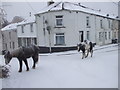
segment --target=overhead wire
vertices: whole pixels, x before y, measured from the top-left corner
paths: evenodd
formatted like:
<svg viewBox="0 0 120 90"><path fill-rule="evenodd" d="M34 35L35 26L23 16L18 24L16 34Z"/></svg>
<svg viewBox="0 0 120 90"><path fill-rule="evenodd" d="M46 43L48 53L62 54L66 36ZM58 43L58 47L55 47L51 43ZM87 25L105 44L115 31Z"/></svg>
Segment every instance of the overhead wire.
<svg viewBox="0 0 120 90"><path fill-rule="evenodd" d="M36 13L35 9L34 9L30 3L26 0L26 2L33 12Z"/></svg>

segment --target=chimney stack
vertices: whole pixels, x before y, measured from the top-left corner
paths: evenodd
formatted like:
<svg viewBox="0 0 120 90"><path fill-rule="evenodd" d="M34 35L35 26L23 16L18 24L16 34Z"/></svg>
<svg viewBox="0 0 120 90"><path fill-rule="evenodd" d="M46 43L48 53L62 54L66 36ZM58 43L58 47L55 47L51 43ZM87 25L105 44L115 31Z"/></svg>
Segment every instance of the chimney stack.
<svg viewBox="0 0 120 90"><path fill-rule="evenodd" d="M50 1L48 1L47 4L48 6L54 3L54 1L52 0Z"/></svg>
<svg viewBox="0 0 120 90"><path fill-rule="evenodd" d="M29 12L29 16L31 17L31 12Z"/></svg>

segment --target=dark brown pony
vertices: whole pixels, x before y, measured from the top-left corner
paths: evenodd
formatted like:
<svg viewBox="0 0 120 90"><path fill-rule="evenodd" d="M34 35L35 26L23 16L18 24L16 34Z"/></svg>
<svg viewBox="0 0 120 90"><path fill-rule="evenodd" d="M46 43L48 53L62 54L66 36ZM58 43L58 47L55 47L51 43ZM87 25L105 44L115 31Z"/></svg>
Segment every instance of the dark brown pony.
<svg viewBox="0 0 120 90"><path fill-rule="evenodd" d="M21 47L11 52L7 51L5 55L4 56L5 60L5 64L8 64L14 56L15 57L18 59L20 65L19 72L22 72L22 62L23 60L25 64L27 69L26 71L29 71L28 63L27 62L27 58L28 58L32 57L33 59L33 67L31 68L35 69L35 66L38 61L38 58L39 54L38 56L39 52L39 47L35 45L30 45L32 46L25 47Z"/></svg>

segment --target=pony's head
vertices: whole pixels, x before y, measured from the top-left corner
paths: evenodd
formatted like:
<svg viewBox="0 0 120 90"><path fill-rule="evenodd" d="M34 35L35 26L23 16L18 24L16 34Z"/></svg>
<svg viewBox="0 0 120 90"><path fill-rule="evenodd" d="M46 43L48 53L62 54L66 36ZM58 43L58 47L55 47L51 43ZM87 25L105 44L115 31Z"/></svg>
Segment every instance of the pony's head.
<svg viewBox="0 0 120 90"><path fill-rule="evenodd" d="M7 51L4 56L5 60L5 64L7 64L11 61L12 57L9 51Z"/></svg>

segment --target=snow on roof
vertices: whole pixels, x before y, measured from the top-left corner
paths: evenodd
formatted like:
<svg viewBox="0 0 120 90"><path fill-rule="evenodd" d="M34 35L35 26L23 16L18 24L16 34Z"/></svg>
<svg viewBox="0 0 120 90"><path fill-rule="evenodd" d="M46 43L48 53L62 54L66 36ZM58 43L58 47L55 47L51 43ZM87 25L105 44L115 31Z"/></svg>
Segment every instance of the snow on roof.
<svg viewBox="0 0 120 90"><path fill-rule="evenodd" d="M67 10L75 11L79 11L87 13L94 14L100 16L109 18L116 19L116 16L111 15L104 13L100 12L99 10L95 10L82 5L78 3L77 5L77 3L65 2L56 2L42 9L40 12L36 13L37 14L44 13L50 11L56 11L64 9ZM107 16L108 15L110 16Z"/></svg>
<svg viewBox="0 0 120 90"><path fill-rule="evenodd" d="M17 23L13 23L8 25L0 30L4 31L7 30L12 30L17 29L17 26L20 25L31 23L35 22L35 17L29 17L27 18L21 22Z"/></svg>
<svg viewBox="0 0 120 90"><path fill-rule="evenodd" d="M24 20L17 25L21 25L31 23L35 22L35 17L31 17L33 16L29 17Z"/></svg>
<svg viewBox="0 0 120 90"><path fill-rule="evenodd" d="M18 29L17 28L18 23L13 23L11 24L10 24L1 29L1 31L10 30Z"/></svg>

